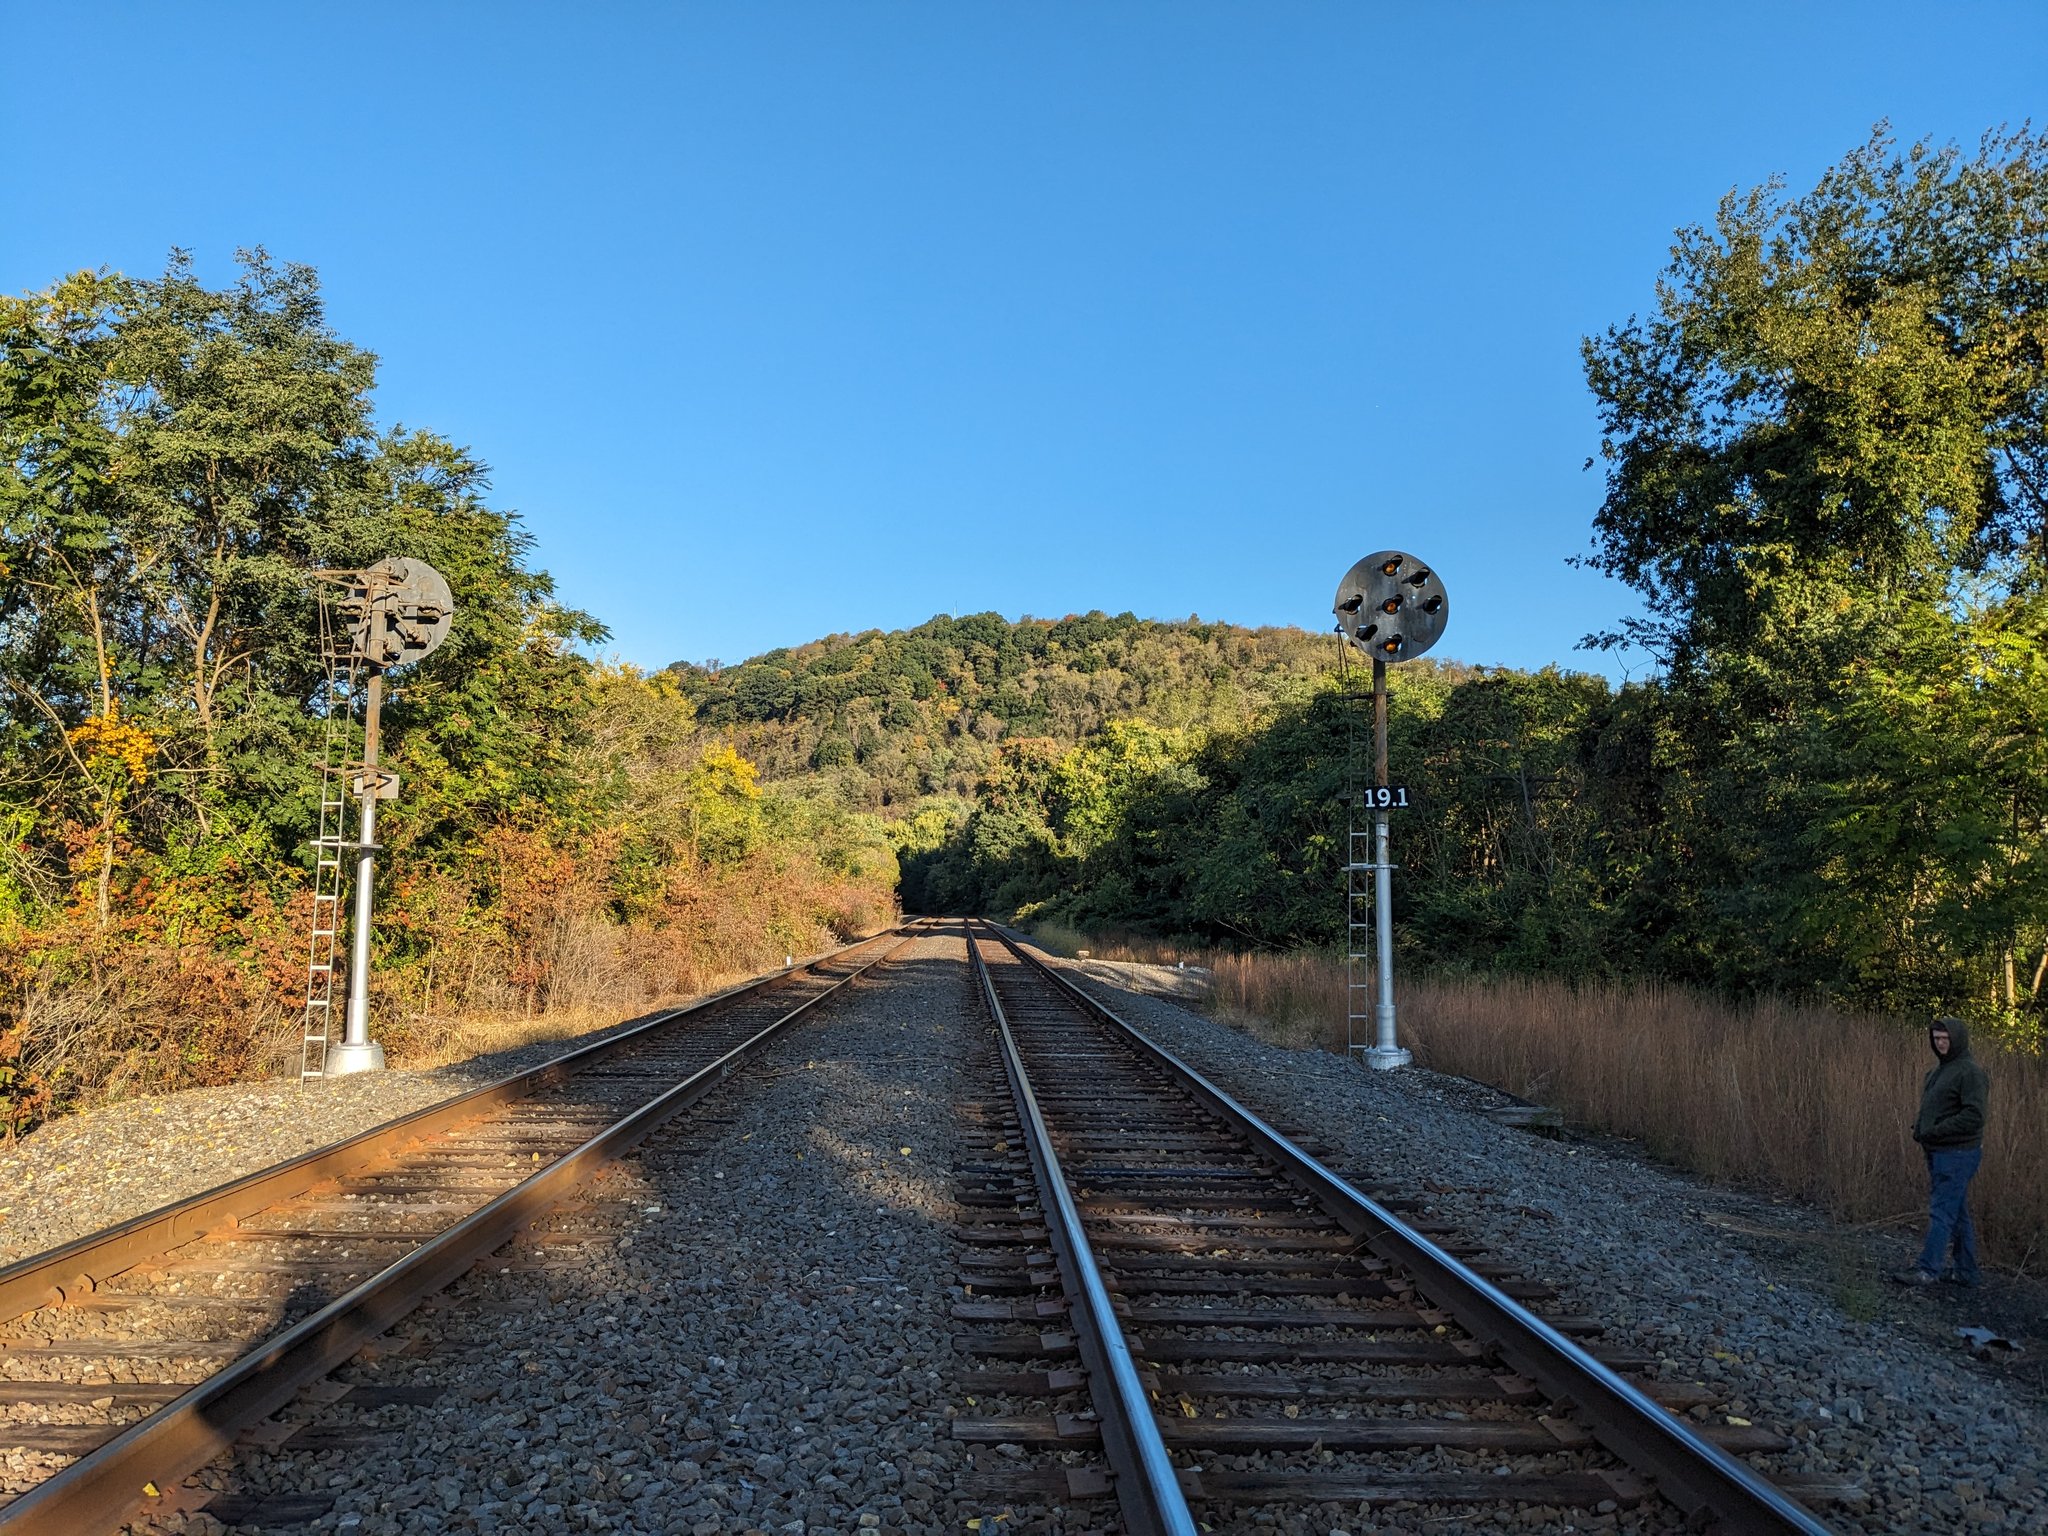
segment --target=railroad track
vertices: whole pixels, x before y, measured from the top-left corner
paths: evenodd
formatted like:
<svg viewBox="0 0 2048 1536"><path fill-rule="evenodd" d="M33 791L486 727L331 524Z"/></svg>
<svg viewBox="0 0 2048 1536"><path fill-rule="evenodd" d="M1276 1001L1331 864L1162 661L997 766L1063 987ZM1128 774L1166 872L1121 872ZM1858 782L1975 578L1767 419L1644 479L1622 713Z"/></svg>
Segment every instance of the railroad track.
<svg viewBox="0 0 2048 1536"><path fill-rule="evenodd" d="M175 1503L177 1483L536 1220L657 1127L699 1101L794 1022L907 942L898 931L861 941L674 1011L529 1071L0 1270L0 1458L4 1458L0 1531L10 1536L80 1536Z"/></svg>
<svg viewBox="0 0 2048 1536"><path fill-rule="evenodd" d="M1008 1093L980 1106L981 1163L963 1170L961 1197L971 1208L957 1317L983 1326L955 1343L984 1363L962 1381L975 1406L952 1426L956 1438L1027 1454L987 1480L986 1494L1054 1505L1113 1495L1133 1536L1240 1527L1254 1506L1514 1505L1621 1512L1634 1524L1812 1535L1828 1528L1734 1454L1785 1449L1790 1443L1759 1427L1687 1424L1675 1412L1709 1398L1641 1375L1653 1361L1599 1344L1597 1321L1556 1315L1548 1288L1423 1222L1403 1222L1391 1197L1356 1188L1056 972L993 930L969 928L970 961L993 1022Z"/></svg>

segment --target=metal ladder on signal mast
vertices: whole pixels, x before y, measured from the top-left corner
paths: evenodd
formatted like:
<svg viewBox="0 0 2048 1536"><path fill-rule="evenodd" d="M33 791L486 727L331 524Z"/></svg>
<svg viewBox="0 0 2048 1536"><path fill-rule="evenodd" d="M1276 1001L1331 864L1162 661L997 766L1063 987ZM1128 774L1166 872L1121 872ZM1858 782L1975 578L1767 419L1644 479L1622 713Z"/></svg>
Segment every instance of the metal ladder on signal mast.
<svg viewBox="0 0 2048 1536"><path fill-rule="evenodd" d="M1376 1039L1376 1018L1374 1008L1377 985L1377 962L1374 947L1373 884L1376 867L1373 826L1360 827L1356 794L1348 816L1346 859L1347 895L1346 909L1347 1027L1347 1050L1355 1053L1367 1050Z"/></svg>
<svg viewBox="0 0 2048 1536"><path fill-rule="evenodd" d="M1371 781L1369 720L1360 726L1361 698L1369 711L1370 695L1359 695L1352 687L1344 643L1340 635L1340 662L1346 729L1346 761L1345 780L1346 832L1344 867L1346 879L1345 935L1347 1052L1354 1055L1367 1051L1376 1040L1377 959L1374 944L1374 878L1377 866L1374 822L1364 806L1364 788Z"/></svg>
<svg viewBox="0 0 2048 1536"><path fill-rule="evenodd" d="M349 877L348 854L355 846L348 836L347 819L350 750L354 742L359 669L352 634L345 631L338 642L334 634L327 591L322 587L316 594L326 704L325 737L320 764L320 806L317 834L312 845L315 856L309 950L302 1033L301 1083L326 1077L328 1044L337 1004L335 977L341 914Z"/></svg>

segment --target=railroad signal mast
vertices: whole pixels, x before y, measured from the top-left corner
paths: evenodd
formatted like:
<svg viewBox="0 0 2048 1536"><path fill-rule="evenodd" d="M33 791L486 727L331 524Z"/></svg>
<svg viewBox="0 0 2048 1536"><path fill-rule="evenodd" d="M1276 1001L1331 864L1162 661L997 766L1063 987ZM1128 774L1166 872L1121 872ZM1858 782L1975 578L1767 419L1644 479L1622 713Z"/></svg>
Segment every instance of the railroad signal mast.
<svg viewBox="0 0 2048 1536"><path fill-rule="evenodd" d="M1376 1070L1409 1065L1412 1053L1398 1046L1394 994L1390 838L1390 814L1409 805L1409 787L1389 782L1387 666L1422 656L1441 636L1448 620L1448 601L1441 581L1429 565L1404 552L1388 550L1367 556L1346 572L1333 604L1339 633L1370 656L1372 664L1373 770L1371 786L1363 784L1354 740L1347 797L1346 881L1347 1047ZM1369 1019L1371 1045L1358 1038ZM1373 948L1368 953L1361 934L1373 932ZM1372 811L1369 827L1361 825L1361 810ZM1364 999L1376 994L1369 1015ZM1360 915L1369 902L1370 922Z"/></svg>
<svg viewBox="0 0 2048 1536"><path fill-rule="evenodd" d="M380 768L380 718L388 669L422 660L447 637L455 610L446 580L424 561L392 557L357 572L320 573L321 645L326 678L327 746L321 765L320 819L314 841L315 881L302 1050L302 1082L383 1068L384 1049L369 1039L369 967L378 802L398 795L398 775ZM340 1041L331 1039L342 892L352 862L354 886L346 1017ZM362 756L352 758L354 707L359 691L363 697ZM351 796L360 804L357 836L347 836L346 808Z"/></svg>

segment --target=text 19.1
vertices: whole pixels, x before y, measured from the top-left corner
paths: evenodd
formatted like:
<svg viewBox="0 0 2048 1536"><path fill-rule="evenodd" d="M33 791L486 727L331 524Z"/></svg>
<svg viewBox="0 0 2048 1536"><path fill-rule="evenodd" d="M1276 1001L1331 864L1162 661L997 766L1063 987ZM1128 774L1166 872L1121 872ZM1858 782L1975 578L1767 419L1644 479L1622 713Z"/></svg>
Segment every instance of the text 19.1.
<svg viewBox="0 0 2048 1536"><path fill-rule="evenodd" d="M1367 808L1380 809L1403 809L1409 806L1409 793L1406 786L1377 786L1366 788L1363 792L1363 803Z"/></svg>

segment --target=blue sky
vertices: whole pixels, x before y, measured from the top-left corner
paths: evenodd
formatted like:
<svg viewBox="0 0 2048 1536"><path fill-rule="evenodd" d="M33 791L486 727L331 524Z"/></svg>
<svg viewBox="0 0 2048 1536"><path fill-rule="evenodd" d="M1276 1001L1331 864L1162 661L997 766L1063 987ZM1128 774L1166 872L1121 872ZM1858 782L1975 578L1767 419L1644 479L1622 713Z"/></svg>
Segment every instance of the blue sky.
<svg viewBox="0 0 2048 1536"><path fill-rule="evenodd" d="M8 23L15 68L0 99L0 286L21 292L81 266L155 273L174 244L223 281L241 244L320 269L337 331L381 356L380 415L465 441L494 466L497 502L521 511L564 597L610 624L618 654L644 664L743 656L836 631L915 624L936 611L1055 615L1094 608L1323 627L1337 578L1370 549L1406 546L1444 573L1454 613L1441 653L1485 663L1596 665L1573 642L1632 607L1626 591L1571 568L1601 493L1578 338L1647 306L1675 226L1708 217L1722 192L1782 172L1799 188L1886 117L1903 137L1961 138L2048 112L2048 6L1203 4L765 3L21 7Z"/></svg>

